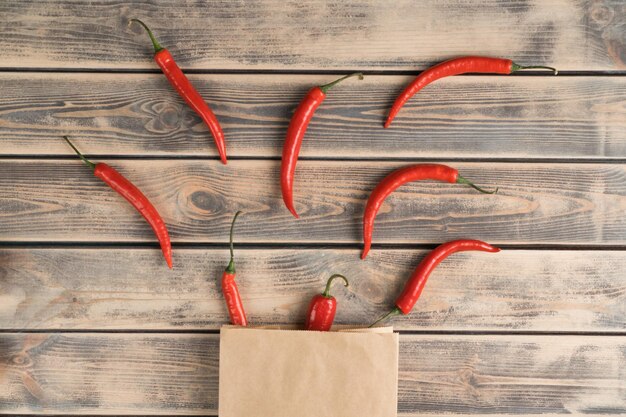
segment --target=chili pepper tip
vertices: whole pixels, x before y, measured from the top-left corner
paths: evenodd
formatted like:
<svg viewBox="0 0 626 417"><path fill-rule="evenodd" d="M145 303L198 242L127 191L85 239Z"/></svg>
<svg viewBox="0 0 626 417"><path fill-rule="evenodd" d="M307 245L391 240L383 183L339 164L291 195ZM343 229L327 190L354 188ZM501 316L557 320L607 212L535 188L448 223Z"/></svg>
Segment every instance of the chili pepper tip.
<svg viewBox="0 0 626 417"><path fill-rule="evenodd" d="M135 22L139 23L147 32L153 45L155 54L159 52L164 49L159 43L147 25L142 21L138 19L134 18L130 19L130 23Z"/></svg>
<svg viewBox="0 0 626 417"><path fill-rule="evenodd" d="M345 79L357 76L361 81L364 77L363 74L359 72L355 73L349 74L333 81L327 84L319 86L319 88L323 93L327 93L328 90Z"/></svg>
<svg viewBox="0 0 626 417"><path fill-rule="evenodd" d="M296 219L299 219L299 216L295 209L296 208L292 206L288 206L288 209Z"/></svg>
<svg viewBox="0 0 626 417"><path fill-rule="evenodd" d="M84 163L88 166L93 170L97 166L93 162L89 161L71 142L67 136L63 136L63 138L70 146Z"/></svg>
<svg viewBox="0 0 626 417"><path fill-rule="evenodd" d="M330 294L330 290L332 283L336 278L340 278L343 279L345 287L349 287L349 283L346 277L340 274L333 274L328 280L324 291L322 295L327 298L331 297Z"/></svg>
<svg viewBox="0 0 626 417"><path fill-rule="evenodd" d="M235 222L240 214L242 214L242 211L237 211L235 214L233 219L231 223L229 238L230 256L230 260L228 265L225 271L228 273L235 273L234 254L234 250L233 235Z"/></svg>
<svg viewBox="0 0 626 417"><path fill-rule="evenodd" d="M528 69L542 69L551 70L553 73L553 75L558 75L558 71L557 69L553 67L543 66L522 66L512 62L511 67L511 73L521 70Z"/></svg>
<svg viewBox="0 0 626 417"><path fill-rule="evenodd" d="M500 188L496 187L496 189L492 191L488 191L474 184L474 183L467 179L459 175L456 181L457 183L462 184L468 185L473 188L482 193L489 194L496 194Z"/></svg>
<svg viewBox="0 0 626 417"><path fill-rule="evenodd" d="M402 312L398 307L394 307L393 309L384 315L368 326L368 328L371 328L377 324L385 320L390 317L402 314Z"/></svg>
<svg viewBox="0 0 626 417"><path fill-rule="evenodd" d="M226 153L225 144L222 140L220 144L220 141L216 140L216 143L220 159L222 163L222 164L227 165L227 157Z"/></svg>

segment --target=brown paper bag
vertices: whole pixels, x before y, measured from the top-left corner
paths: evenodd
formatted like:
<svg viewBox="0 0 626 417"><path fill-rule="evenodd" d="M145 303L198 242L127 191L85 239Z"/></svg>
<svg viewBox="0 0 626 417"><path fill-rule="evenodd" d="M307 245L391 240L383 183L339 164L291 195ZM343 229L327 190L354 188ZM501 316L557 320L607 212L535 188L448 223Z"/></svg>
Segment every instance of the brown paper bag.
<svg viewBox="0 0 626 417"><path fill-rule="evenodd" d="M392 328L356 329L328 332L321 332L226 326L221 329L220 342L219 387L219 417L395 417L397 413L398 342L398 335L392 332Z"/></svg>

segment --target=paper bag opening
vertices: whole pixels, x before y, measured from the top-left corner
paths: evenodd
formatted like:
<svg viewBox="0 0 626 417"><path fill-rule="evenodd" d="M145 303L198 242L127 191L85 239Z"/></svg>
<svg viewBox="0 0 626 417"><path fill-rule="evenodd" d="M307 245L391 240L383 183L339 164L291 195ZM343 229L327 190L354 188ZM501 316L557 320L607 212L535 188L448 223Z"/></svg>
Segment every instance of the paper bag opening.
<svg viewBox="0 0 626 417"><path fill-rule="evenodd" d="M219 417L362 417L366 416L391 417L397 416L397 391L399 338L390 328L364 329L351 329L343 331L323 332L252 328L225 326L220 333Z"/></svg>

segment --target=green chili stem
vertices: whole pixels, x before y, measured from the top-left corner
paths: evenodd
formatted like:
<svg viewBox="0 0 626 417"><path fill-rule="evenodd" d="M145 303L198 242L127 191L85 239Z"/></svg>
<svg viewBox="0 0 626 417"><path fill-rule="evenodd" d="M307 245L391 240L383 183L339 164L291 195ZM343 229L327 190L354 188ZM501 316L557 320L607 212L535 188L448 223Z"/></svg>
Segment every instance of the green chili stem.
<svg viewBox="0 0 626 417"><path fill-rule="evenodd" d="M237 211L231 223L230 234L229 243L230 241L230 261L226 269L227 274L228 273L235 273L234 255L234 251L233 236L235 222L238 216L242 213L241 211Z"/></svg>
<svg viewBox="0 0 626 417"><path fill-rule="evenodd" d="M143 26L144 28L147 32L152 42L155 52L155 54L164 49L159 43L149 28L145 23L138 19L134 18L135 19L131 19L131 22L136 22Z"/></svg>
<svg viewBox="0 0 626 417"><path fill-rule="evenodd" d="M553 71L554 75L558 75L558 71L556 68L545 66L522 66L515 63L512 63L511 69L511 73L521 70L528 69L545 69Z"/></svg>
<svg viewBox="0 0 626 417"><path fill-rule="evenodd" d="M488 194L493 194L497 193L498 189L498 188L492 191L488 191L482 188L477 186L472 182L465 178L459 175L456 181L457 183L461 184L465 184L483 193Z"/></svg>
<svg viewBox="0 0 626 417"><path fill-rule="evenodd" d="M363 74L359 72L355 73L353 73L342 77L334 81L324 85L318 87L321 89L323 93L327 93L327 91L335 85L346 79L351 77L358 76L361 81L363 78Z"/></svg>
<svg viewBox="0 0 626 417"><path fill-rule="evenodd" d="M72 144L67 136L63 136L63 139L67 142L80 158L83 162L93 170L95 170L96 164L95 164L90 161L78 151L76 147Z"/></svg>
<svg viewBox="0 0 626 417"><path fill-rule="evenodd" d="M348 280L343 275L339 274L333 274L328 280L324 291L322 295L327 298L331 297L330 294L330 289L333 281L337 278L342 278L345 283L345 287L349 286Z"/></svg>
<svg viewBox="0 0 626 417"><path fill-rule="evenodd" d="M368 328L371 328L377 324L385 320L390 317L402 314L402 311L397 307L396 307L375 321L375 322L368 326Z"/></svg>

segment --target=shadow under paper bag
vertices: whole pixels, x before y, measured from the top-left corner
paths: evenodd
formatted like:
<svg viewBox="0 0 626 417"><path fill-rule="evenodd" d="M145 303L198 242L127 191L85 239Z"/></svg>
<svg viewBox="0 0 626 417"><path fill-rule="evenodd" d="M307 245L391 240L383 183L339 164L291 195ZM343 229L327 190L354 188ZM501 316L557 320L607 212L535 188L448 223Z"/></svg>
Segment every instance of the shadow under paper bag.
<svg viewBox="0 0 626 417"><path fill-rule="evenodd" d="M253 416L258 417L361 417L366 416L397 417L397 390L399 337L391 328L357 329L326 332L253 328L224 326L220 333L219 394L219 417Z"/></svg>

